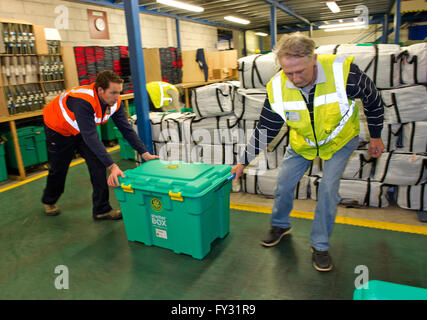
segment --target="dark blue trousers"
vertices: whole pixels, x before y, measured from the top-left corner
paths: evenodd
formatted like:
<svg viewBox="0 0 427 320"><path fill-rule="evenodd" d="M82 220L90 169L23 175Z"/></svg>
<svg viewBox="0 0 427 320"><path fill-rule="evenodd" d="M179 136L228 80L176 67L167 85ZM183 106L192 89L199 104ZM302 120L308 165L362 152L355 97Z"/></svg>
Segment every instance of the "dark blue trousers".
<svg viewBox="0 0 427 320"><path fill-rule="evenodd" d="M46 138L48 152L49 170L46 187L45 187L42 198L42 203L47 204L55 204L58 200L64 191L67 172L76 151L85 159L87 164L93 189L92 195L93 209L92 211L93 215L107 213L112 209L109 202L109 191L106 174L106 168L94 153L90 149L86 144L80 134L73 136L64 136L45 126ZM68 200L73 201L73 199Z"/></svg>

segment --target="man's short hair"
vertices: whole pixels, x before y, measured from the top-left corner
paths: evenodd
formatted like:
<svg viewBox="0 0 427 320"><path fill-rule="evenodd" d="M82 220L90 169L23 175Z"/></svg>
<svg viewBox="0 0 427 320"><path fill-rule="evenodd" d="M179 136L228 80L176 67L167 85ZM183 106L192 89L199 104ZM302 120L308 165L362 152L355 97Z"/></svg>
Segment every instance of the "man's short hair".
<svg viewBox="0 0 427 320"><path fill-rule="evenodd" d="M315 46L315 42L311 39L301 33L297 32L289 35L283 35L279 40L273 50L277 60L280 60L283 56L292 57L312 57L314 53Z"/></svg>
<svg viewBox="0 0 427 320"><path fill-rule="evenodd" d="M98 73L96 78L95 85L95 89L99 88L99 87L103 89L104 90L108 89L110 81L111 82L120 84L124 82L117 73L114 72L110 70L105 70Z"/></svg>

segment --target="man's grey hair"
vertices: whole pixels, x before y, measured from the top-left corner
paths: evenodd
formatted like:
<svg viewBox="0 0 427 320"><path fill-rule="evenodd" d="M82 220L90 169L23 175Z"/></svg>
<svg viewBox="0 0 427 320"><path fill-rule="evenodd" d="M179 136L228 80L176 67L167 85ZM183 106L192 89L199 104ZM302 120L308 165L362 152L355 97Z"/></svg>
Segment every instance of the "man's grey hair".
<svg viewBox="0 0 427 320"><path fill-rule="evenodd" d="M279 40L273 50L277 61L279 62L280 59L285 56L290 57L306 57L310 58L314 55L315 43L312 39L298 32L296 33L283 35Z"/></svg>

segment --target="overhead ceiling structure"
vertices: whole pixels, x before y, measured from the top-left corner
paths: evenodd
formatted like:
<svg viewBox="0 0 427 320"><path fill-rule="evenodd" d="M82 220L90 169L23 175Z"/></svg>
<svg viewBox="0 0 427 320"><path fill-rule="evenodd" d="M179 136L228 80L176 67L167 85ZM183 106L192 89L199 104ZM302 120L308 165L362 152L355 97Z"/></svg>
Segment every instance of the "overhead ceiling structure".
<svg viewBox="0 0 427 320"><path fill-rule="evenodd" d="M270 9L272 5L276 5L276 18L278 29L291 28L307 26L311 23L315 26L321 25L326 21L333 21L341 19L351 19L358 16L355 10L357 6L362 5L366 6L371 17L384 14L389 13L392 5L394 1L388 0L336 0L341 10L337 13L333 13L326 4L326 1L310 0L288 0L284 1L264 0L181 0L182 2L203 8L204 12L192 12L159 3L155 0L139 0L140 7L144 10L186 17L191 19L208 21L221 25L227 25L231 27L246 30L267 31L270 27ZM224 20L224 17L231 15L251 21L248 25L236 24ZM122 3L124 0L116 0L115 3Z"/></svg>

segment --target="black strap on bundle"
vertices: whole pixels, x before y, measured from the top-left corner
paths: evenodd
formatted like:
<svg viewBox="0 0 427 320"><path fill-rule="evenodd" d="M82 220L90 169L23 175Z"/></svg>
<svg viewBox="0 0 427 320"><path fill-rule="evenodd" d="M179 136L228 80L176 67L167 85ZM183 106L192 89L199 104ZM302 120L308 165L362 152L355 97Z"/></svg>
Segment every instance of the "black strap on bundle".
<svg viewBox="0 0 427 320"><path fill-rule="evenodd" d="M393 87L394 85L394 63L395 65L398 61L396 57L396 55L392 54L390 56L390 79L389 77L390 83L390 87ZM397 83L396 85L398 85Z"/></svg>
<svg viewBox="0 0 427 320"><path fill-rule="evenodd" d="M363 205L369 206L370 204L371 187L371 181L369 177L366 182L366 190L365 197L363 201Z"/></svg>
<svg viewBox="0 0 427 320"><path fill-rule="evenodd" d="M314 184L316 190L315 191L316 196L316 200L318 200L318 196L319 186L320 182L318 181L322 178L318 176L314 176L315 178L315 179L313 183L313 186Z"/></svg>
<svg viewBox="0 0 427 320"><path fill-rule="evenodd" d="M392 156L394 151L393 150L389 152L386 162L382 178L380 180L381 183L383 183L387 175L388 170L390 161L391 161Z"/></svg>
<svg viewBox="0 0 427 320"><path fill-rule="evenodd" d="M413 152L415 136L416 128L416 122L413 122L408 125L411 125L410 137L409 148L409 152ZM427 143L426 146L426 150L425 150L427 153Z"/></svg>
<svg viewBox="0 0 427 320"><path fill-rule="evenodd" d="M365 74L369 70L373 63L373 75L372 79L376 85L377 83L377 77L378 59L378 45L374 44L375 55L363 71Z"/></svg>
<svg viewBox="0 0 427 320"><path fill-rule="evenodd" d="M202 112L201 114L200 109L198 105L197 93L196 89L192 89L191 91L193 97L194 95L194 102L195 102L193 106L194 108L195 106L195 108L197 112L196 112L199 116L201 118L203 117Z"/></svg>
<svg viewBox="0 0 427 320"><path fill-rule="evenodd" d="M403 68L404 60L407 56L408 55L408 51L406 50L404 51L403 51L398 54L396 59L399 61L399 84L403 84L403 78L402 74Z"/></svg>
<svg viewBox="0 0 427 320"><path fill-rule="evenodd" d="M333 53L335 56L340 45L336 45L333 50Z"/></svg>
<svg viewBox="0 0 427 320"><path fill-rule="evenodd" d="M243 88L247 88L246 86L244 72L244 66L245 62L243 61L239 62L238 72L239 71L240 73L239 78L241 79L243 86Z"/></svg>
<svg viewBox="0 0 427 320"><path fill-rule="evenodd" d="M425 188L426 184L422 184L421 186L420 197L420 206L419 210L424 210L424 199L426 195L425 194L425 190L426 190Z"/></svg>
<svg viewBox="0 0 427 320"><path fill-rule="evenodd" d="M415 55L409 60L408 58L407 62L410 64L413 64L413 76L415 84L419 84L418 77L418 72L417 74L418 68L418 57L419 56Z"/></svg>
<svg viewBox="0 0 427 320"><path fill-rule="evenodd" d="M353 179L357 174L358 176L358 178L361 179L363 178L363 169L366 164L371 163L375 164L375 158L371 158L367 159L363 153L360 153L359 156L359 170L354 174ZM371 170L372 172L372 169Z"/></svg>
<svg viewBox="0 0 427 320"><path fill-rule="evenodd" d="M260 83L264 85L264 84L261 77L260 73L256 64L256 60L262 56L263 55L259 55L254 58L252 65L251 77L252 85L253 88L256 88L255 83L255 81L254 76L256 72L256 74Z"/></svg>
<svg viewBox="0 0 427 320"><path fill-rule="evenodd" d="M396 138L397 136L396 147L399 148L403 148L403 139L404 125L402 124L400 124L399 129L395 132L392 131L392 126L393 125L389 124L389 129L392 135L393 134ZM389 148L388 148L389 150L391 149Z"/></svg>
<svg viewBox="0 0 427 320"><path fill-rule="evenodd" d="M172 118L170 119L166 119L166 123L167 123L169 141L174 142L181 142L182 140L182 135L181 131L180 122L177 120ZM170 129L169 122L172 121L176 124L178 133L178 141L172 141L171 137L173 136L170 133L171 130Z"/></svg>
<svg viewBox="0 0 427 320"><path fill-rule="evenodd" d="M219 97L220 93L223 97L229 97L229 95L228 94L224 94L220 88L216 88L216 97L218 105L222 113L224 113L224 110L221 103L220 96Z"/></svg>
<svg viewBox="0 0 427 320"><path fill-rule="evenodd" d="M407 185L409 186L406 186L406 204L408 209L412 209L411 198L411 186Z"/></svg>
<svg viewBox="0 0 427 320"><path fill-rule="evenodd" d="M398 106L395 92L392 92L391 95L392 105L394 108L396 114L397 120L400 123L402 123Z"/></svg>
<svg viewBox="0 0 427 320"><path fill-rule="evenodd" d="M427 166L427 158L423 158L421 167L420 169L420 173L416 183L414 184L417 185L421 182L421 181L424 175L424 172Z"/></svg>

